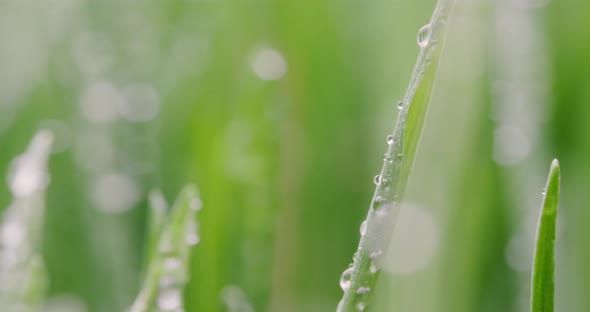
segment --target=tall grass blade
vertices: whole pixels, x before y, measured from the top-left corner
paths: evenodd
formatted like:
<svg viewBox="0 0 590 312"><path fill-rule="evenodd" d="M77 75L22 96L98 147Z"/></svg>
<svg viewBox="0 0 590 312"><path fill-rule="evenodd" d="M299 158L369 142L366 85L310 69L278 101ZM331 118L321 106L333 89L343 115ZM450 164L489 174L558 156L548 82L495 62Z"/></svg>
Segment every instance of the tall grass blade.
<svg viewBox="0 0 590 312"><path fill-rule="evenodd" d="M37 311L45 295L47 280L44 264L41 255L41 237L45 205L44 193L49 181L47 169L47 163L53 139L52 133L46 130L42 130L35 135L25 153L16 158L13 162L10 175L8 181L10 190L14 198L12 203L4 213L0 229L0 306L3 311Z"/></svg>
<svg viewBox="0 0 590 312"><path fill-rule="evenodd" d="M439 0L434 11L430 22L419 31L418 36L419 54L410 81L409 86L402 101L398 104L400 111L392 135L387 137L388 148L380 174L374 178L377 185L367 217L360 229L362 236L352 266L344 271L340 281L340 285L344 291L344 295L338 306L337 312L364 311L368 305L379 275L382 259L386 254L399 206L399 202L404 194L413 162L418 142L420 138L431 97L438 65L438 61L444 37L446 21L450 13L453 0Z"/></svg>
<svg viewBox="0 0 590 312"><path fill-rule="evenodd" d="M552 162L546 187L538 223L536 241L536 247L533 265L531 303L531 312L554 312L554 246L556 231L556 225L560 178L560 168L557 159Z"/></svg>
<svg viewBox="0 0 590 312"><path fill-rule="evenodd" d="M148 249L152 250L144 283L139 294L129 312L154 312L183 311L184 307L182 294L185 286L188 281L189 274L188 270L191 247L199 242L197 231L198 226L196 216L197 212L201 207L201 202L195 186L187 186L180 194L172 208L167 220L162 224L162 208L166 207L163 197L156 195L151 200L150 225L151 223L150 235L157 238L152 246L151 237L148 243Z"/></svg>

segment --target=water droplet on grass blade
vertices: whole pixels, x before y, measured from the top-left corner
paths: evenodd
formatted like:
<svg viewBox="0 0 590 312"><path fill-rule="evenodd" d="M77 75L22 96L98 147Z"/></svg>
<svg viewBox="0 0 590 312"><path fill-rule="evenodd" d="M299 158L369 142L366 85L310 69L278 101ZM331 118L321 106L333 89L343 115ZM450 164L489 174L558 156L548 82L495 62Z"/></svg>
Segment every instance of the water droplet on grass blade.
<svg viewBox="0 0 590 312"><path fill-rule="evenodd" d="M403 107L403 101L399 101L398 103L397 101L397 108L401 110Z"/></svg>
<svg viewBox="0 0 590 312"><path fill-rule="evenodd" d="M344 292L350 288L352 281L353 268L349 268L345 270L341 276L340 281L340 286Z"/></svg>
<svg viewBox="0 0 590 312"><path fill-rule="evenodd" d="M366 305L362 302L358 302L360 303L357 303L356 307L358 311L364 311L366 307Z"/></svg>
<svg viewBox="0 0 590 312"><path fill-rule="evenodd" d="M431 25L429 24L425 24L419 31L417 37L417 41L419 46L423 48L424 47L428 46L429 42L430 42L431 30Z"/></svg>
<svg viewBox="0 0 590 312"><path fill-rule="evenodd" d="M388 144L392 144L394 141L394 136L392 135L388 135L386 138L387 145Z"/></svg>
<svg viewBox="0 0 590 312"><path fill-rule="evenodd" d="M166 290L161 293L158 298L158 304L159 308L165 311L173 311L181 307L182 299L180 291L177 287L172 289Z"/></svg>
<svg viewBox="0 0 590 312"><path fill-rule="evenodd" d="M363 287L359 287L356 292L357 294L361 294L366 293L371 291L371 288L370 287L366 287L362 286Z"/></svg>
<svg viewBox="0 0 590 312"><path fill-rule="evenodd" d="M375 183L373 184L379 185L381 181L381 175L376 175L374 178L373 182Z"/></svg>
<svg viewBox="0 0 590 312"><path fill-rule="evenodd" d="M364 220L361 224L360 229L360 233L361 235L365 235L367 230L367 220Z"/></svg>

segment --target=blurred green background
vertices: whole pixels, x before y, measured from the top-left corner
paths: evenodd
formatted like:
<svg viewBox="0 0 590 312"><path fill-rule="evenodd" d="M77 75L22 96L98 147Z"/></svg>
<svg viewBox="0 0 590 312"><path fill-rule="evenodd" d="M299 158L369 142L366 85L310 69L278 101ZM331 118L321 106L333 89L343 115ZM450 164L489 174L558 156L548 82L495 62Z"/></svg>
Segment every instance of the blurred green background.
<svg viewBox="0 0 590 312"><path fill-rule="evenodd" d="M191 280L186 290L187 311L225 312L228 301L246 298L255 311L334 311L340 297L339 276L351 261L359 239L358 227L365 216L373 191L372 179L381 167L386 135L390 133L418 51L415 34L430 18L435 0L245 0L0 0L0 175L6 176L11 160L24 150L32 135L40 128L51 128L58 138L50 163L51 179L44 236L44 256L51 280L48 311L122 312L131 304L140 286L148 190L161 187L170 202L185 183L198 183L204 205L200 218L201 243L193 249ZM590 2L577 0L455 0L434 95L409 186L373 310L419 312L528 311L528 294L536 217L550 160L556 156L561 161L563 177L557 248L557 311L590 311L590 226L590 191ZM5 182L0 188L0 207L6 207L11 199Z"/></svg>

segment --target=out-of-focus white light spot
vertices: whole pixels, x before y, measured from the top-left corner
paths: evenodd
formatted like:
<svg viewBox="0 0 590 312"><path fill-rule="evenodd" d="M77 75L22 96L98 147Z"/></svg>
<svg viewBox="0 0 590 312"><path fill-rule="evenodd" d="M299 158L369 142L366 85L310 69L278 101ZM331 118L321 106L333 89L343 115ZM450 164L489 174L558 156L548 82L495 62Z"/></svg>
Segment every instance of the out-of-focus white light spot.
<svg viewBox="0 0 590 312"><path fill-rule="evenodd" d="M22 244L26 236L25 229L21 223L10 220L7 222L5 222L0 230L0 241L3 247L10 249L10 248L14 248Z"/></svg>
<svg viewBox="0 0 590 312"><path fill-rule="evenodd" d="M47 130L42 130L35 135L26 152L12 161L10 168L10 172L8 178L8 182L10 189L14 196L19 197L23 197L28 196L46 187L49 182L49 176L46 171L46 158L50 151L53 140L53 136L51 132Z"/></svg>
<svg viewBox="0 0 590 312"><path fill-rule="evenodd" d="M81 72L86 75L91 77L95 77L100 74L106 72L111 66L113 62L112 44L109 38L103 34L90 32L83 32L75 39L72 50L73 57Z"/></svg>
<svg viewBox="0 0 590 312"><path fill-rule="evenodd" d="M493 158L499 165L514 165L525 159L529 155L531 148L529 139L526 136L521 130L515 127L503 125L496 129L494 135Z"/></svg>
<svg viewBox="0 0 590 312"><path fill-rule="evenodd" d="M121 93L111 82L105 81L97 81L90 84L82 93L80 101L81 112L84 118L91 122L98 124L102 124L111 122L115 120L117 116L117 107L123 107L125 99Z"/></svg>
<svg viewBox="0 0 590 312"><path fill-rule="evenodd" d="M84 169L91 172L98 172L103 171L110 167L113 162L115 154L115 149L112 142L109 137L103 134L95 133L81 134L76 141L74 156L77 164Z"/></svg>
<svg viewBox="0 0 590 312"><path fill-rule="evenodd" d="M420 271L428 267L431 263L439 244L437 223L429 211L415 203L408 202L404 202L401 207L397 224L394 230L393 237L390 246L390 252L383 264L383 270L402 275L412 274Z"/></svg>
<svg viewBox="0 0 590 312"><path fill-rule="evenodd" d="M135 84L126 87L123 91L126 101L122 101L118 102L119 106L117 107L119 112L122 117L131 122L145 122L154 119L158 114L160 105L158 92L151 86L143 84Z"/></svg>
<svg viewBox="0 0 590 312"><path fill-rule="evenodd" d="M221 298L224 303L229 311L251 312L255 311L251 305L248 301L246 296L242 289L238 286L232 285L227 285L222 289L221 294Z"/></svg>
<svg viewBox="0 0 590 312"><path fill-rule="evenodd" d="M101 175L94 185L93 196L95 203L100 210L111 213L117 213L126 211L135 205L139 198L139 189L135 181L130 177L126 175L115 173Z"/></svg>
<svg viewBox="0 0 590 312"><path fill-rule="evenodd" d="M65 151L71 145L72 141L72 131L70 127L64 122L59 120L46 120L41 123L41 128L50 130L54 137L54 142L52 145L52 153L59 153Z"/></svg>
<svg viewBox="0 0 590 312"><path fill-rule="evenodd" d="M509 267L516 271L521 272L526 272L532 270L532 255L534 251L534 247L531 241L526 239L525 235L516 235L511 238L505 250L505 258L507 263Z"/></svg>
<svg viewBox="0 0 590 312"><path fill-rule="evenodd" d="M54 296L47 299L43 307L42 312L85 312L88 310L86 305L81 298L71 295L61 295L59 296Z"/></svg>
<svg viewBox="0 0 590 312"><path fill-rule="evenodd" d="M256 75L262 80L277 80L283 77L287 70L287 63L284 58L282 54L278 51L274 49L270 48L264 48L256 52L256 53L251 64L253 70Z"/></svg>
<svg viewBox="0 0 590 312"><path fill-rule="evenodd" d="M177 311L181 307L182 303L182 297L179 289L175 288L167 289L161 292L158 298L158 307L165 311Z"/></svg>

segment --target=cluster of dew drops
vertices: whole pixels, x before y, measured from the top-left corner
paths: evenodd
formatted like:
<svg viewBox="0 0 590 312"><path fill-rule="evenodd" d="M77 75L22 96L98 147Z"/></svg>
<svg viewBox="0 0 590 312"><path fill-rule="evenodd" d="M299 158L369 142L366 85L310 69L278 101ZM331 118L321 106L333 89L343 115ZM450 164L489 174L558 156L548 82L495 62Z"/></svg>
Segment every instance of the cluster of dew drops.
<svg viewBox="0 0 590 312"><path fill-rule="evenodd" d="M348 291L352 285L354 270L352 263L341 275L339 283L343 291ZM431 24L427 24L419 30L417 37L417 41L420 48L424 48L428 46L430 42L431 30ZM374 201L375 207L375 213L379 218L387 215L390 205L386 204L386 199L380 196L377 196ZM377 259L382 256L382 251L378 249L368 254L371 261L369 268L369 274L375 274L379 271L376 262ZM374 177L374 182L377 186L382 185L387 188L389 181L379 174ZM371 288L367 286L361 286L356 289L356 294L362 295L371 291ZM367 232L367 220L364 220L360 227L360 233L363 237ZM359 311L364 311L366 307L366 302L357 302L355 307ZM394 142L394 136L389 134L386 138L386 143L391 146ZM393 163L393 158L386 153L384 160L388 163ZM397 108L401 111L404 107L404 101L399 101L397 104ZM342 311L343 299L339 304L337 311ZM395 155L398 159L402 159L404 155L402 154ZM355 253L355 261L357 255Z"/></svg>
<svg viewBox="0 0 590 312"><path fill-rule="evenodd" d="M171 312L183 312L182 299L182 290L186 282L187 276L186 268L182 261L184 261L179 253L178 249L173 246L167 241L159 246L159 251L163 256L163 272L160 278L159 289L159 294L157 300L157 304L160 311ZM185 236L184 238L187 245L194 246L200 241L197 231L197 226L196 222L192 221L186 225ZM194 198L190 204L191 210L196 211L201 210L202 204L199 198Z"/></svg>

